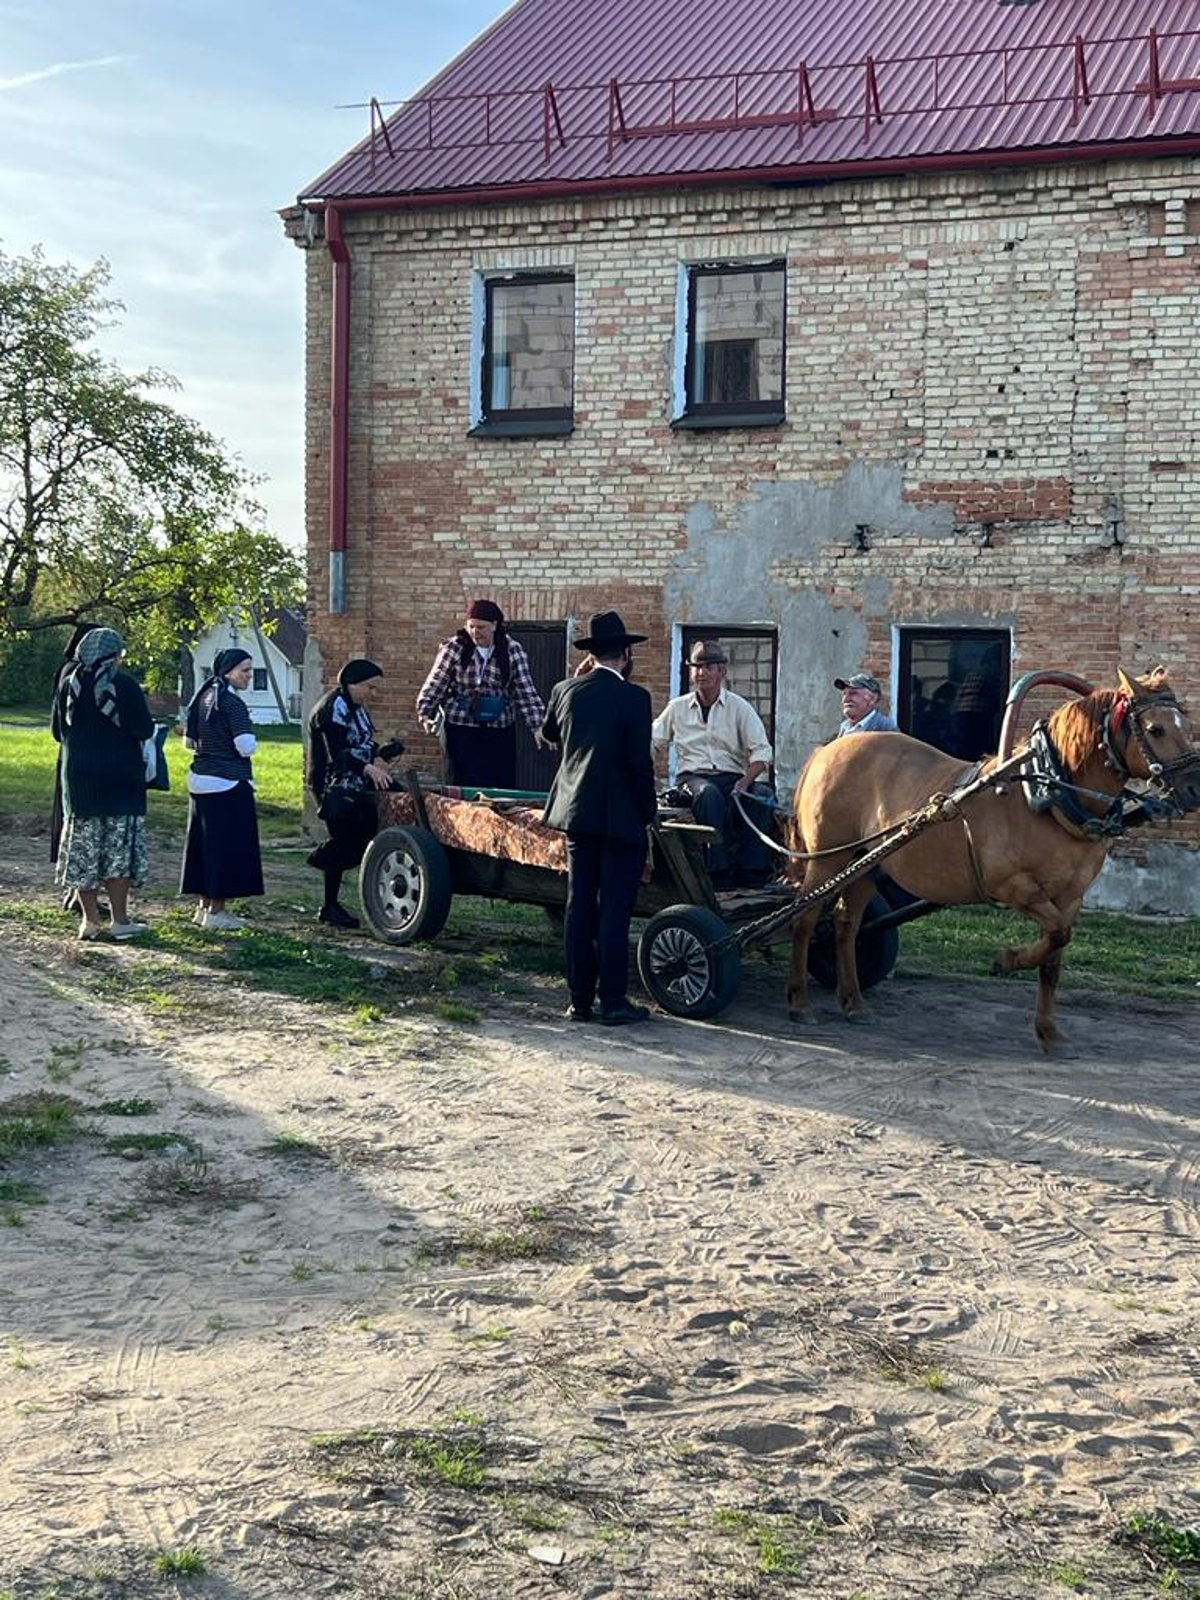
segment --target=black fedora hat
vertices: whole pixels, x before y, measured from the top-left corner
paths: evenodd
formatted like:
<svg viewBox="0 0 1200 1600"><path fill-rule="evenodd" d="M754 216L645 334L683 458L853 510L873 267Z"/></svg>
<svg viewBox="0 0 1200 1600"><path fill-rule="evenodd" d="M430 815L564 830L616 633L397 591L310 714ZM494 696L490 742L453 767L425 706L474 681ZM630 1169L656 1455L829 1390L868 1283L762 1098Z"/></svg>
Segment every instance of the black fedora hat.
<svg viewBox="0 0 1200 1600"><path fill-rule="evenodd" d="M588 635L574 640L574 648L589 651L599 656L618 653L631 645L645 641L649 636L628 633L619 614L614 611L594 614L590 619Z"/></svg>

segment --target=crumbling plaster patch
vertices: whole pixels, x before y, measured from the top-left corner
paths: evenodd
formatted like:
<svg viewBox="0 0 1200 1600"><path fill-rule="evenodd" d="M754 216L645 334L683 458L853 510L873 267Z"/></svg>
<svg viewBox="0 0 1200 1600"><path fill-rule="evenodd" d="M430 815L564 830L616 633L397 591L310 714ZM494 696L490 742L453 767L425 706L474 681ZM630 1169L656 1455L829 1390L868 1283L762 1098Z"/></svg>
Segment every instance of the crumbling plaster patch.
<svg viewBox="0 0 1200 1600"><path fill-rule="evenodd" d="M839 604L818 587L835 562L854 550L859 526L877 530L877 537L918 532L927 541L953 536L953 511L947 506L916 506L903 499L904 471L901 465L855 462L835 481L762 482L735 505L720 509L711 501L696 501L685 518L687 545L675 556L664 582L665 614L675 622L735 626L775 626L779 640L776 742L776 768L780 795L788 795L811 748L835 732L840 713L833 677L880 663L867 663L867 619L888 618L892 612L892 584L887 577L867 573L856 587L858 606Z"/></svg>

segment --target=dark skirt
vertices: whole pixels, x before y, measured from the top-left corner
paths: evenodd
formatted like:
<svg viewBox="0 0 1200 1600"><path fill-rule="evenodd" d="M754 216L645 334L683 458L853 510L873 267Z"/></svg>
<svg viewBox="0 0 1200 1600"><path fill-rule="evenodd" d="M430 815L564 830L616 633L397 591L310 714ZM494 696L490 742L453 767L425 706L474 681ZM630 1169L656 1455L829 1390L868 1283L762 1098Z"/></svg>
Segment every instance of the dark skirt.
<svg viewBox="0 0 1200 1600"><path fill-rule="evenodd" d="M263 895L264 889L253 787L242 780L232 789L206 794L191 794L180 890L182 895L197 895L210 900L224 900Z"/></svg>
<svg viewBox="0 0 1200 1600"><path fill-rule="evenodd" d="M452 772L452 782L461 787L498 788L516 788L516 726L512 725L503 728L453 725L448 723L446 727L447 750Z"/></svg>

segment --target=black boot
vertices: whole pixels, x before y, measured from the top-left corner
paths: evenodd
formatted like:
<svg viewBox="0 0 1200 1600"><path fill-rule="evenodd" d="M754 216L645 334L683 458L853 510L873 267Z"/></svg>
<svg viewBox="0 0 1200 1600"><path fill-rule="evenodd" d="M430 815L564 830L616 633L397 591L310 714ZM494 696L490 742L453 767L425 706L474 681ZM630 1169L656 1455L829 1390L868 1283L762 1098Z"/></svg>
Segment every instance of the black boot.
<svg viewBox="0 0 1200 1600"><path fill-rule="evenodd" d="M336 900L323 906L319 913L319 921L324 924L349 929L355 929L360 927L360 920L345 910Z"/></svg>

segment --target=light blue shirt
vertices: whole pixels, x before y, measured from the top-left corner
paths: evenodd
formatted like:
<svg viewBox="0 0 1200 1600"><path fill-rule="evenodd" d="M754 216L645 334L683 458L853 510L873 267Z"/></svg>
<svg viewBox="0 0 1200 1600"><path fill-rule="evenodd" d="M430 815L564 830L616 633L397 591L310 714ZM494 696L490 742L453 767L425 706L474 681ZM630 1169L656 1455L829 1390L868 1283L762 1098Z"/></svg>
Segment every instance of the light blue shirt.
<svg viewBox="0 0 1200 1600"><path fill-rule="evenodd" d="M842 737L853 733L870 732L896 732L900 731L896 722L892 717L876 708L856 723L845 719L839 727L837 737Z"/></svg>

